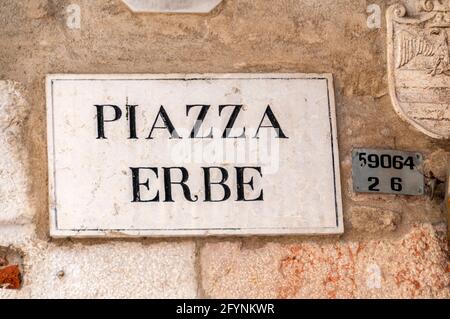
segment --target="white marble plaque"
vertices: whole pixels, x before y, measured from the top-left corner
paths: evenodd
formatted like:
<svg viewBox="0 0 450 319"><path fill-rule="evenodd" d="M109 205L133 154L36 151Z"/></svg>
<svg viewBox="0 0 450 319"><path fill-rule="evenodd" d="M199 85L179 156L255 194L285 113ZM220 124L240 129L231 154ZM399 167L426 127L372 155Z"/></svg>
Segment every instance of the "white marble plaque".
<svg viewBox="0 0 450 319"><path fill-rule="evenodd" d="M343 232L338 151L332 76L327 74L216 74L122 75L48 75L47 80L47 115L51 235L56 237L75 236L81 237L226 235L281 234L327 234Z"/></svg>
<svg viewBox="0 0 450 319"><path fill-rule="evenodd" d="M122 0L133 12L154 13L207 13L214 9L222 0Z"/></svg>

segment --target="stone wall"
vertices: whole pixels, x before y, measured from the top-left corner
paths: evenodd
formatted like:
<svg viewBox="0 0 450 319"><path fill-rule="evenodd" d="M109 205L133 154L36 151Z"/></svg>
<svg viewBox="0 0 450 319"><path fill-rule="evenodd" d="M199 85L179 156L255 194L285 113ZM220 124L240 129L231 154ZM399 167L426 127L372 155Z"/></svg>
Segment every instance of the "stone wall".
<svg viewBox="0 0 450 319"><path fill-rule="evenodd" d="M0 281L14 289L0 289L0 298L36 297L187 297L273 297L286 298L307 297L330 298L363 297L427 297L450 298L449 266L446 237L446 215L441 205L443 200L440 191L450 157L450 143L426 137L398 117L392 108L387 85L385 8L396 1L365 0L226 0L209 14L134 14L119 0L1 0L0 8ZM345 229L343 236L222 237L153 239L52 239L49 235L48 213L45 96L45 76L49 73L201 73L280 72L333 73L335 85ZM438 189L435 196L366 195L353 193L351 181L351 151L353 147L389 148L422 152L426 160L425 175L437 177ZM367 5L379 4L383 12L381 29L367 27ZM81 9L80 29L67 22L67 6L77 4Z"/></svg>

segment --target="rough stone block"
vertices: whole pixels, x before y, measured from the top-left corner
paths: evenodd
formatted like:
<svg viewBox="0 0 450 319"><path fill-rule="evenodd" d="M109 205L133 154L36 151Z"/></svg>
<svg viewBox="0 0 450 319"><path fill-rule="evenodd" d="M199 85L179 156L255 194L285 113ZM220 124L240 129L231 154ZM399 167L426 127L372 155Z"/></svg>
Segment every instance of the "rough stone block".
<svg viewBox="0 0 450 319"><path fill-rule="evenodd" d="M17 224L22 224L28 222L31 218L31 211L27 197L27 193L29 182L26 177L25 166L26 155L21 151L23 147L22 133L27 114L26 104L19 91L16 84L10 81L0 81L0 183L0 225L12 223Z"/></svg>
<svg viewBox="0 0 450 319"><path fill-rule="evenodd" d="M192 298L196 297L197 286L194 268L194 243L183 243L168 244L112 243L107 244L89 245L78 244L68 247L50 245L45 251L37 248L27 260L27 270L24 286L30 290L30 297L35 298Z"/></svg>
<svg viewBox="0 0 450 319"><path fill-rule="evenodd" d="M49 7L48 0L27 0L24 2L24 6L26 11L26 16L30 18L39 19L44 17L47 16Z"/></svg>
<svg viewBox="0 0 450 319"><path fill-rule="evenodd" d="M292 244L271 243L259 248L243 248L239 242L230 242L208 243L201 249L202 285L203 292L207 297L246 298L380 298L423 298L427 297L442 298L450 298L448 266L445 237L441 230L437 230L429 224L416 225L402 238L364 241L358 242L334 241L320 242L308 240Z"/></svg>
<svg viewBox="0 0 450 319"><path fill-rule="evenodd" d="M441 181L445 181L449 163L450 163L450 152L447 152L442 149L438 149L440 150L435 151L429 155L427 159L424 163L425 173L431 172L435 177Z"/></svg>
<svg viewBox="0 0 450 319"><path fill-rule="evenodd" d="M361 206L355 206L350 209L348 217L353 228L366 232L374 233L378 232L389 231L394 231L397 227L401 220L401 213L387 209L373 207Z"/></svg>

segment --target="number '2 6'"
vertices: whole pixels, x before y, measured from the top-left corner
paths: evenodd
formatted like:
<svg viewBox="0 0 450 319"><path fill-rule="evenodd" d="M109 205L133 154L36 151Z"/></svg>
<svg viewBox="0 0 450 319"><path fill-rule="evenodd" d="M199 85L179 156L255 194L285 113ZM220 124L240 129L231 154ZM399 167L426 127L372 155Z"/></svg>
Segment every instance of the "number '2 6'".
<svg viewBox="0 0 450 319"><path fill-rule="evenodd" d="M392 177L390 180L390 187L392 191L394 191L398 192L402 191L402 179L398 177ZM379 192L380 190L378 187L380 181L378 177L368 177L369 187L368 186L369 191Z"/></svg>

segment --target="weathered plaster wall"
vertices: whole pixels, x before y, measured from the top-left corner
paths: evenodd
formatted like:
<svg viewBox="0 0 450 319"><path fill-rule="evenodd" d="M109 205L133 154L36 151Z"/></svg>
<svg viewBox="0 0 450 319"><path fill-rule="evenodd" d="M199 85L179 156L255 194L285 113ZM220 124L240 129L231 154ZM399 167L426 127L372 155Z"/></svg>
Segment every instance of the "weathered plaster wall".
<svg viewBox="0 0 450 319"><path fill-rule="evenodd" d="M421 151L427 160L425 175L432 173L443 181L450 153L450 143L428 138L403 121L394 113L388 93L386 70L386 31L384 21L381 29L369 29L366 24L368 3L378 3L383 10L394 1L332 0L226 0L210 14L134 14L119 0L0 0L0 247L0 264L18 264L23 276L22 289L0 289L0 297L322 297L450 297L448 257L446 247L446 218L440 206L442 198L410 197L387 195L358 195L351 192L351 148L356 147L374 147ZM181 73L187 72L300 72L333 73L335 81L344 211L345 232L342 236L320 237L284 237L156 239L124 239L54 240L48 236L46 135L44 78L47 73ZM71 29L66 26L66 9L72 2L81 6L81 29Z"/></svg>

